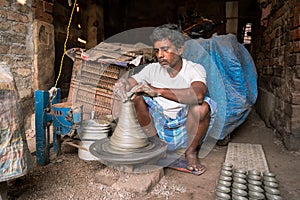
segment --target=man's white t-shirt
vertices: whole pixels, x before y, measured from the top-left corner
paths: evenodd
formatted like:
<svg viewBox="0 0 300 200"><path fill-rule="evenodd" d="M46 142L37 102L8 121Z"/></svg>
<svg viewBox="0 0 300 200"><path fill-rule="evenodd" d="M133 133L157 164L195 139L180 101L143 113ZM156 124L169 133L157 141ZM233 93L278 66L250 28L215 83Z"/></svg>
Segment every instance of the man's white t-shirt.
<svg viewBox="0 0 300 200"><path fill-rule="evenodd" d="M169 73L167 72L167 68L163 67L158 63L152 63L146 66L138 73L132 76L138 83L147 83L155 87L159 88L180 89L189 88L192 82L200 81L206 84L206 72L203 66L194 62L183 59L182 68L178 74L174 77L170 77ZM187 105L179 103L162 97L155 97L155 100L161 105L164 110L164 114L171 118L175 118L179 110L180 110Z"/></svg>

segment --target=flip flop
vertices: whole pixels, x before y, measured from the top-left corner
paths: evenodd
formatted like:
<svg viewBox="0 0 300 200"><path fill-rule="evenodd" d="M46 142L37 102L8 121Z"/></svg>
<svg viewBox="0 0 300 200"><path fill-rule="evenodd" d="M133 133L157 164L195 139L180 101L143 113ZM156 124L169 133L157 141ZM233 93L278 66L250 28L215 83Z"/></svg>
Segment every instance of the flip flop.
<svg viewBox="0 0 300 200"><path fill-rule="evenodd" d="M198 172L196 173L200 175L207 171L207 169L204 165L200 164L199 165L201 168L201 170L195 170L194 171L194 167L189 166L185 167L190 171L193 171ZM192 167L193 169L191 169Z"/></svg>
<svg viewBox="0 0 300 200"><path fill-rule="evenodd" d="M196 171L198 170L192 170L188 169L188 166L186 161L184 158L180 158L178 159L167 167L183 172L190 173L195 175L199 175L198 176L204 173L204 171L205 173L207 169L204 165L200 165L203 166L202 170Z"/></svg>

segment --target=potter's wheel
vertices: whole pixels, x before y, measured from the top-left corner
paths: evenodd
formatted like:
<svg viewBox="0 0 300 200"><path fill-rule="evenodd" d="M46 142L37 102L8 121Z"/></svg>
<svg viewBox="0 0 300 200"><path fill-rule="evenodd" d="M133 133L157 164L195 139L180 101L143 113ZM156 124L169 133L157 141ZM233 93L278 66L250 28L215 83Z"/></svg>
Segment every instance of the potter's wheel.
<svg viewBox="0 0 300 200"><path fill-rule="evenodd" d="M167 143L163 141L156 137L148 137L144 132L138 121L133 102L129 99L122 103L121 111L117 125L111 137L110 138L106 138L96 141L90 146L89 150L91 154L98 158L104 164L111 167L119 169L119 170L132 171L141 167L150 166L156 166L156 162L166 154L167 147Z"/></svg>
<svg viewBox="0 0 300 200"><path fill-rule="evenodd" d="M111 144L109 139L105 138L97 141L91 145L89 149L91 153L105 163L113 163L119 165L125 164L126 165L131 165L136 164L147 163L156 164L150 161L156 161L164 155L167 149L167 144L156 137L151 137L153 138L148 138L149 144L143 148L135 149L131 149L121 150Z"/></svg>

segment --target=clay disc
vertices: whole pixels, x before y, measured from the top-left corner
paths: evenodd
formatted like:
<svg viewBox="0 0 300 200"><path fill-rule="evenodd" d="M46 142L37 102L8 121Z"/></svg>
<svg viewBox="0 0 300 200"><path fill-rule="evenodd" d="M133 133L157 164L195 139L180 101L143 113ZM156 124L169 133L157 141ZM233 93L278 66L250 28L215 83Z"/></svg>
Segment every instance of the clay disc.
<svg viewBox="0 0 300 200"><path fill-rule="evenodd" d="M120 150L111 145L109 139L107 138L102 139L95 142L91 145L89 149L92 155L96 156L98 158L105 163L108 162L116 164L136 164L143 163L152 159L156 159L161 156L164 155L167 149L167 143L166 143L162 141L158 138L152 137L153 138L149 138L149 145L143 148L136 149L132 149L128 151L124 151L124 149Z"/></svg>

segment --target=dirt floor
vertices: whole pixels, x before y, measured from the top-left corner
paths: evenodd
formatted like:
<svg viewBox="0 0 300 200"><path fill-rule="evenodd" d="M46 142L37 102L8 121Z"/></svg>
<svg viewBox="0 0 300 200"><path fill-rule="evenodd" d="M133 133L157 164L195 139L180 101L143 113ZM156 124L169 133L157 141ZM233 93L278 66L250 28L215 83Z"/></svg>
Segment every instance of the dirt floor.
<svg viewBox="0 0 300 200"><path fill-rule="evenodd" d="M65 153L57 158L53 157L50 164L43 166L36 166L31 170L29 174L9 183L9 188L8 195L9 199L46 199L114 199L154 199L187 200L192 199L207 200L214 199L214 192L221 168L221 164L225 161L227 146L216 146L201 162L208 167L208 171L201 175L197 176L169 169L164 169L164 175L158 184L147 194L131 193L125 190L117 190L109 186L103 185L95 181L95 173L100 169L104 169L107 167L96 161L84 161L79 159L77 153ZM244 143L261 144L263 148L270 171L275 173L279 184L281 195L285 200L295 200L300 199L300 175L300 152L295 152L287 151L271 129L267 128L264 123L254 111L249 116L245 123L243 124L232 133L232 138L231 142ZM107 168L107 173L114 173L114 170Z"/></svg>

